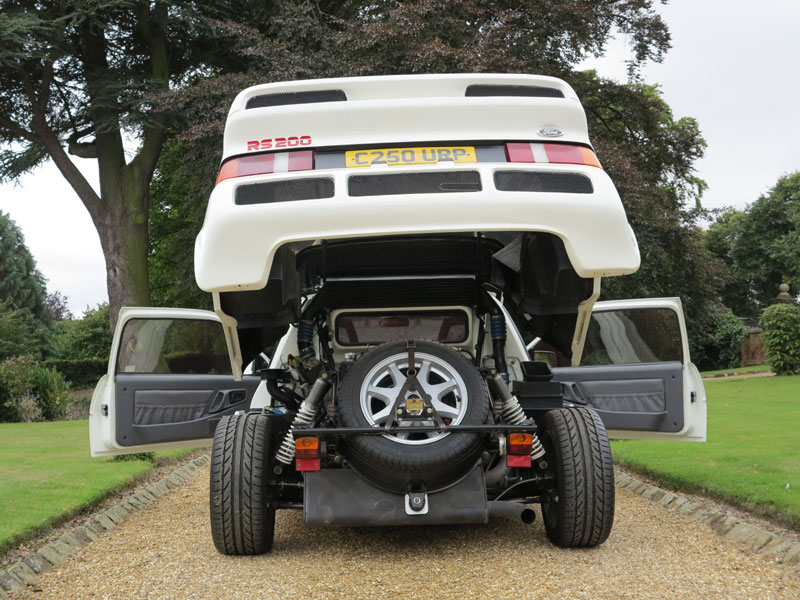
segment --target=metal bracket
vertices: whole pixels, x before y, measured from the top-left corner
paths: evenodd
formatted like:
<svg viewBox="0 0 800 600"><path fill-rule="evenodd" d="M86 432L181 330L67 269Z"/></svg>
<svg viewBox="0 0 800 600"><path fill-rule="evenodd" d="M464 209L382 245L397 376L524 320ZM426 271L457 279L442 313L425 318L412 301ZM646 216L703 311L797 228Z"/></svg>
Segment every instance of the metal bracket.
<svg viewBox="0 0 800 600"><path fill-rule="evenodd" d="M427 493L423 492L412 492L405 495L405 511L407 515L420 515L427 514L429 510L429 506L427 498Z"/></svg>
<svg viewBox="0 0 800 600"><path fill-rule="evenodd" d="M415 364L415 352L416 346L413 340L407 340L408 358L408 366L406 380L392 406L388 417L385 423L384 428L388 430L396 423L398 414L404 415L408 412L399 408L405 400L405 396L407 392L412 391L417 394L424 404L425 410L422 417L426 419L432 419L437 430L446 426L444 422L433 406L430 395L426 393L423 387L417 377L417 372Z"/></svg>

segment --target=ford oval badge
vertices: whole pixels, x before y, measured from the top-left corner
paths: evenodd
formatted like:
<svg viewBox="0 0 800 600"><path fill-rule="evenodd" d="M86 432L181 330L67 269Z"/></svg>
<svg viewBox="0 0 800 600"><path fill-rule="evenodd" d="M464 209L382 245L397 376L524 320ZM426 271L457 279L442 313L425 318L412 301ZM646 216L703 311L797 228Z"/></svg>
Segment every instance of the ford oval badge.
<svg viewBox="0 0 800 600"><path fill-rule="evenodd" d="M543 128L538 131L538 135L549 137L557 137L563 135L562 131L556 128Z"/></svg>

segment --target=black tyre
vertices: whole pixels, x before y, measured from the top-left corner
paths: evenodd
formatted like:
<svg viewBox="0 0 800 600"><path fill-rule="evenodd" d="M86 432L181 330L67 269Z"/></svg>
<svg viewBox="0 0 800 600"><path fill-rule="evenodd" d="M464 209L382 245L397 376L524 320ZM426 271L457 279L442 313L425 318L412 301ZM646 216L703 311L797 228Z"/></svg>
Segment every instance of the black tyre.
<svg viewBox="0 0 800 600"><path fill-rule="evenodd" d="M543 435L551 451L551 456L555 463L557 482L555 493L551 500L542 504L542 509L547 536L555 545L563 547L593 547L602 543L608 538L613 524L615 499L614 476L611 452L605 427L595 411L588 408L563 408L546 413L543 424Z"/></svg>
<svg viewBox="0 0 800 600"><path fill-rule="evenodd" d="M272 471L272 427L268 417L256 414L223 416L216 429L211 457L210 474L210 517L213 542L218 551L227 555L253 555L265 553L271 549L274 535L275 505L269 500L267 483Z"/></svg>
<svg viewBox="0 0 800 600"><path fill-rule="evenodd" d="M412 488L434 491L451 483L468 472L483 449L484 435L475 433L417 434L351 437L345 454L353 468L375 485L402 494ZM460 353L442 344L418 340L415 344L415 366L419 383L433 400L437 414L448 424L484 424L489 413L489 397L485 380L474 366ZM385 344L367 353L350 369L341 382L339 390L339 409L344 425L354 427L382 427L389 416L390 410L402 388L408 371L408 343L404 341ZM404 424L433 425L433 420L421 421L404 421Z"/></svg>

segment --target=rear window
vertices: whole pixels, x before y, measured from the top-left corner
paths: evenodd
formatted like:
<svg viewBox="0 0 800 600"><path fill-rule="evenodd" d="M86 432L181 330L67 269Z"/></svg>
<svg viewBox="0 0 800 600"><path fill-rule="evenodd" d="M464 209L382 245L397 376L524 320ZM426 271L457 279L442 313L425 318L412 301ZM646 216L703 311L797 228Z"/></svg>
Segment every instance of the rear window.
<svg viewBox="0 0 800 600"><path fill-rule="evenodd" d="M131 319L125 325L122 334L117 362L117 373L174 374L211 374L230 375L232 372L222 325L216 321L181 319Z"/></svg>
<svg viewBox="0 0 800 600"><path fill-rule="evenodd" d="M468 338L468 317L463 310L429 312L399 313L366 312L362 313L343 313L337 316L335 322L336 340L341 346L374 345L402 339L419 339L430 340L446 343L460 343Z"/></svg>
<svg viewBox="0 0 800 600"><path fill-rule="evenodd" d="M592 314L581 361L581 365L606 365L682 361L683 356L680 326L677 314L672 309L635 309L597 312Z"/></svg>

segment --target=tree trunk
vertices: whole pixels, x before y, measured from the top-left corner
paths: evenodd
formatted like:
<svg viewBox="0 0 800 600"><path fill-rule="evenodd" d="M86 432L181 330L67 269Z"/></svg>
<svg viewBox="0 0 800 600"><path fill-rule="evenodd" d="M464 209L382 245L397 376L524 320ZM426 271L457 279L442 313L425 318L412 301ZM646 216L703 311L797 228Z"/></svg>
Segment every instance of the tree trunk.
<svg viewBox="0 0 800 600"><path fill-rule="evenodd" d="M119 311L124 306L150 306L148 263L148 230L149 186L137 176L136 169L129 164L120 169L109 166L103 170L102 161L100 174L102 203L99 215L93 219L99 235L106 263L110 326L115 327Z"/></svg>

